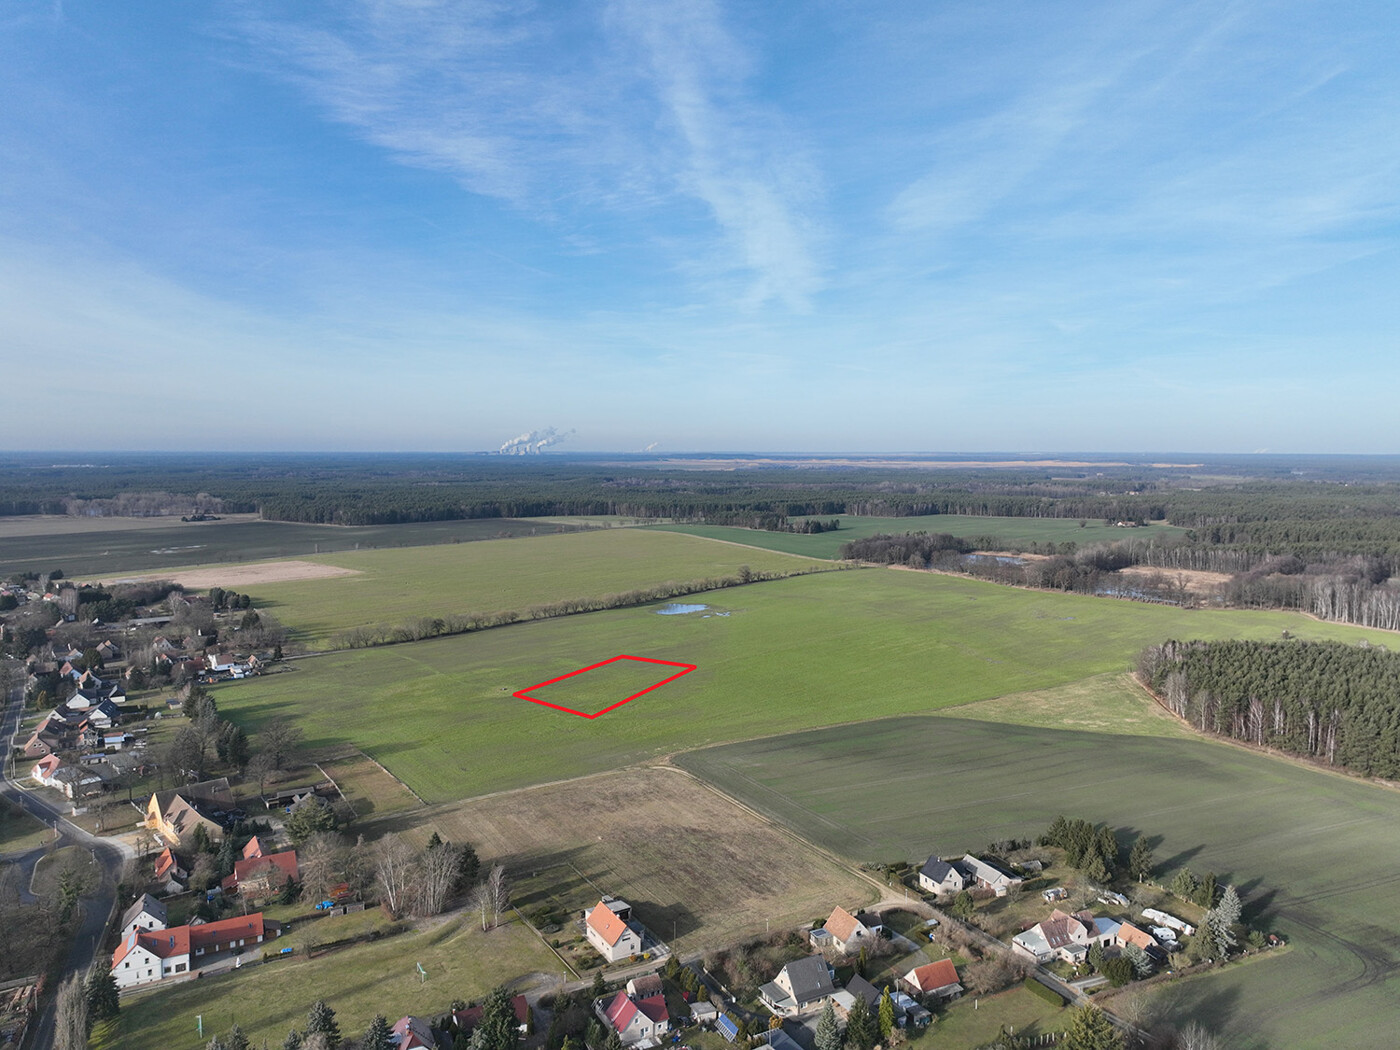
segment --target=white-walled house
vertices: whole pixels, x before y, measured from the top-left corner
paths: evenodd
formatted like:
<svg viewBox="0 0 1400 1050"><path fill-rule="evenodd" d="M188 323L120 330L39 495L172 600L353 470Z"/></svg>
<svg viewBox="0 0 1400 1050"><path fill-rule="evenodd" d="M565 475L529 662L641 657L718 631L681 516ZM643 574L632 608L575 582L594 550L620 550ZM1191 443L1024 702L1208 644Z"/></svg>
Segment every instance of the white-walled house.
<svg viewBox="0 0 1400 1050"><path fill-rule="evenodd" d="M609 962L617 962L642 953L642 936L640 930L631 925L631 907L624 901L604 897L586 917L585 930L587 941Z"/></svg>

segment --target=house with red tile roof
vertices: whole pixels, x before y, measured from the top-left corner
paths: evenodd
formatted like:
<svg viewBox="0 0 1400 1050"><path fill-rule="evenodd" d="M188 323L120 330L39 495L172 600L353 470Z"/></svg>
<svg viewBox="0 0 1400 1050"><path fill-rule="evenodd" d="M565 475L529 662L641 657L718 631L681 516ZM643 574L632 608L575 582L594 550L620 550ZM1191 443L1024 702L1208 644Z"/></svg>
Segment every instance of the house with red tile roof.
<svg viewBox="0 0 1400 1050"><path fill-rule="evenodd" d="M484 1006L478 1005L454 1011L451 1016L451 1024L459 1035L469 1036L484 1016ZM519 1032L524 1036L529 1026L531 1008L528 1001L524 995L515 995L510 1001L516 1018Z"/></svg>
<svg viewBox="0 0 1400 1050"><path fill-rule="evenodd" d="M451 1042L446 1035L433 1028L431 1022L425 1018L410 1015L400 1019L391 1029L390 1042L399 1050L436 1050L451 1046Z"/></svg>
<svg viewBox="0 0 1400 1050"><path fill-rule="evenodd" d="M137 986L197 972L201 965L210 963L216 955L240 952L263 941L267 932L262 913L256 913L193 926L183 926L160 930L130 929L113 954L111 968L119 989Z"/></svg>
<svg viewBox="0 0 1400 1050"><path fill-rule="evenodd" d="M963 991L955 966L950 959L943 959L936 962L911 969L901 980L913 994L947 999L959 997Z"/></svg>
<svg viewBox="0 0 1400 1050"><path fill-rule="evenodd" d="M624 901L606 897L586 915L585 932L588 942L609 962L617 962L642 952L642 934L640 929L631 923L631 907Z"/></svg>
<svg viewBox="0 0 1400 1050"><path fill-rule="evenodd" d="M265 896L280 891L289 879L295 882L299 881L299 864L296 852L292 850L268 855L259 854L235 862L233 873L221 881L221 887L225 893L247 892L259 896Z"/></svg>
<svg viewBox="0 0 1400 1050"><path fill-rule="evenodd" d="M870 925L838 906L834 909L823 928L831 946L843 954L858 952L861 947L876 940L882 927L878 924ZM827 939L818 937L819 931L813 930L812 939L814 945Z"/></svg>
<svg viewBox="0 0 1400 1050"><path fill-rule="evenodd" d="M617 1032L623 1046L648 1045L659 1045L662 1035L670 1029L669 1016L663 993L635 1000L623 990L612 997L599 999L595 1004L595 1010L604 1023Z"/></svg>

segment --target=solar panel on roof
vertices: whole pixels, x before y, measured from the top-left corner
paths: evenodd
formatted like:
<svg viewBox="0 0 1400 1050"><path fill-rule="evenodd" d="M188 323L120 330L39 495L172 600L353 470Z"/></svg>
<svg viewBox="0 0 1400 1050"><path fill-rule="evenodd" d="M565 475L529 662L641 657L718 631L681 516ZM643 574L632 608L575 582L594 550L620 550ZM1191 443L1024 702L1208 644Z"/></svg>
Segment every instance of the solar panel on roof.
<svg viewBox="0 0 1400 1050"><path fill-rule="evenodd" d="M720 1015L716 1022L716 1027L729 1042L733 1042L737 1039L738 1033L737 1025L727 1015Z"/></svg>

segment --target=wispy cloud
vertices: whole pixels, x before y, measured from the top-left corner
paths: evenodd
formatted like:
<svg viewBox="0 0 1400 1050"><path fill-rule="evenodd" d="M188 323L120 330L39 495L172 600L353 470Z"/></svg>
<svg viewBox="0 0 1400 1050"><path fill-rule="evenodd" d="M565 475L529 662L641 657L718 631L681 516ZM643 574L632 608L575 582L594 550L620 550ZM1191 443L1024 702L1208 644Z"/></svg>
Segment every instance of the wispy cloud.
<svg viewBox="0 0 1400 1050"><path fill-rule="evenodd" d="M801 309L821 285L812 216L818 182L777 113L746 100L744 86L751 62L725 30L717 7L704 1L672 5L615 3L600 20L591 9L497 3L462 4L419 0L361 0L336 7L335 21L292 20L281 10L249 9L237 32L254 45L263 70L298 84L329 117L406 164L447 173L472 192L500 199L558 230L563 241L586 253L598 250L588 210L600 208L631 215L651 209L676 211L687 198L704 204L720 234L659 235L658 242L677 254L676 269L711 280L716 275L741 275L746 286L742 298L751 306L774 302ZM574 43L578 58L561 63ZM629 68L641 48L640 72Z"/></svg>

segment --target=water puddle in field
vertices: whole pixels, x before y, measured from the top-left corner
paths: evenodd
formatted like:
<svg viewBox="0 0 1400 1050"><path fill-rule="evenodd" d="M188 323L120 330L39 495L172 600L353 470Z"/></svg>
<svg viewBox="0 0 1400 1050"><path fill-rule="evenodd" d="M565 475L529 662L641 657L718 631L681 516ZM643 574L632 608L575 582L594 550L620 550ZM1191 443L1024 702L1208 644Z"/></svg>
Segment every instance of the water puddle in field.
<svg viewBox="0 0 1400 1050"><path fill-rule="evenodd" d="M657 615L683 615L707 610L710 606L703 604L694 604L670 603L656 610Z"/></svg>

